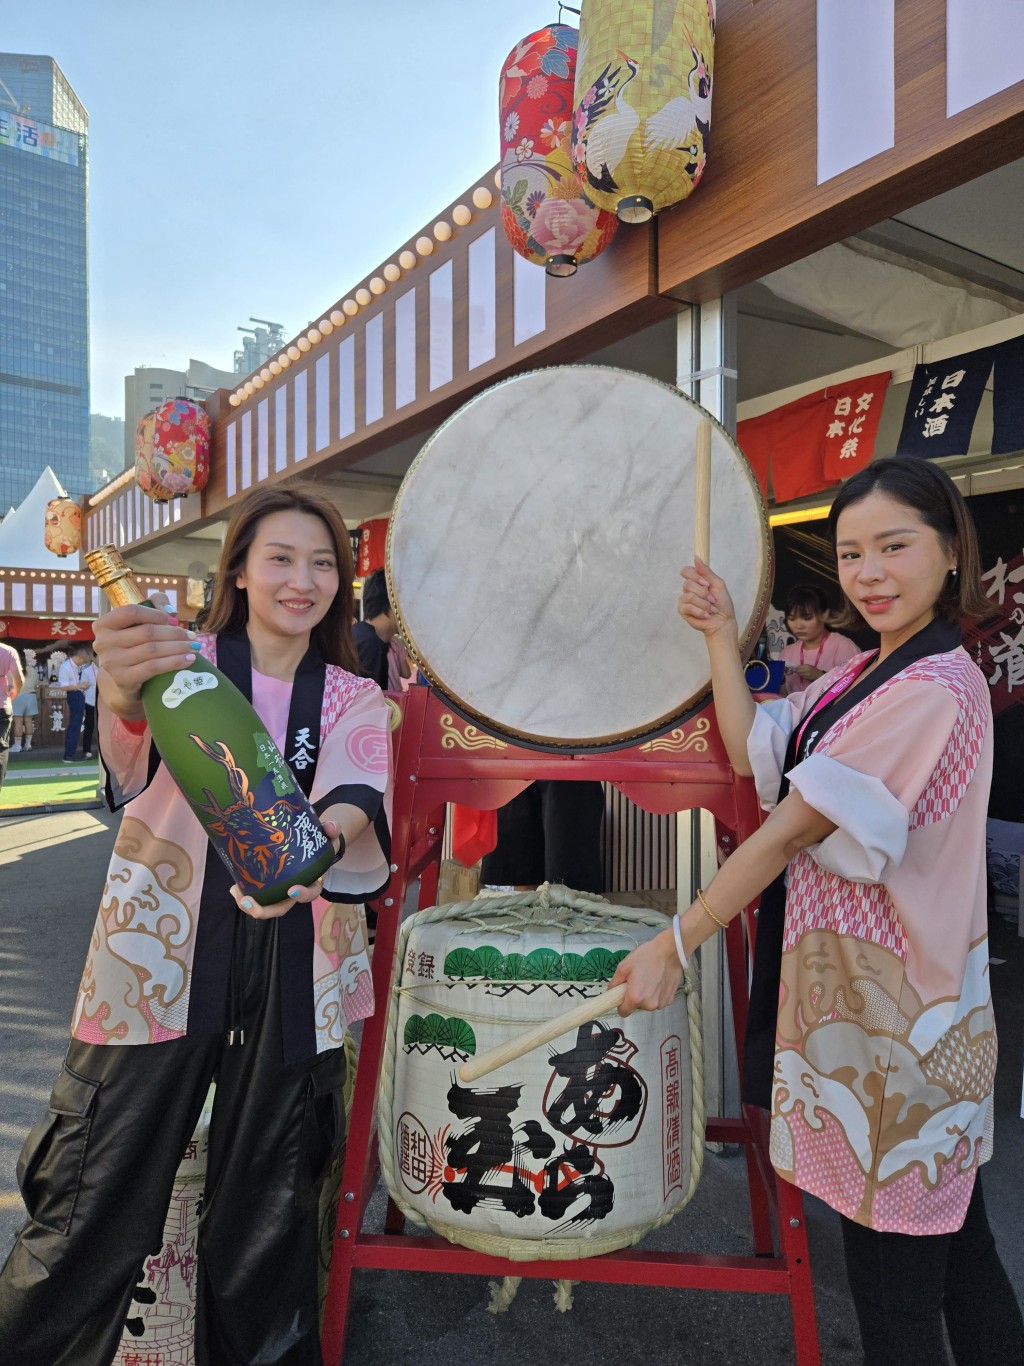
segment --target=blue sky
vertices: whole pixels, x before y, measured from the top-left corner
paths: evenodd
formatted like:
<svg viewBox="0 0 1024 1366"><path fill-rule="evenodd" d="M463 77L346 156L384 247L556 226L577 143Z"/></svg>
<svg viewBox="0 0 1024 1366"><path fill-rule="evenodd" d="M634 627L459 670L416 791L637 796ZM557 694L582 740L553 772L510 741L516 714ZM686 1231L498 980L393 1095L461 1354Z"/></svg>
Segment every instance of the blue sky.
<svg viewBox="0 0 1024 1366"><path fill-rule="evenodd" d="M92 411L123 416L123 376L139 364L184 368L190 355L227 369L250 315L281 322L289 335L316 318L498 160L497 85L500 66L518 39L557 17L557 3L504 5L495 0L401 0L362 6L347 0L47 0L6 7L0 34L1 50L54 56L90 115L90 271Z"/></svg>

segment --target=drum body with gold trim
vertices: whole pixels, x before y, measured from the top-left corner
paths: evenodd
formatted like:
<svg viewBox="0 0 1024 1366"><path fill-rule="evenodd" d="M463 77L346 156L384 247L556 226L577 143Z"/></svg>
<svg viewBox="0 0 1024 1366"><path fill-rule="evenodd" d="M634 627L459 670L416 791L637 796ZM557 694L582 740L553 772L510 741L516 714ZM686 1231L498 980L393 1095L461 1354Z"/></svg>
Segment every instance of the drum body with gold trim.
<svg viewBox="0 0 1024 1366"><path fill-rule="evenodd" d="M702 704L711 683L705 642L677 614L680 566L693 560L696 428L707 413L672 387L638 373L581 364L513 376L470 400L428 439L404 479L392 513L387 552L389 590L403 636L423 672L456 709L495 734L525 745L569 751L630 745L680 722ZM771 559L766 512L760 491L740 450L719 423L713 423L711 471L711 563L727 580L736 607L742 650L756 641L769 596Z"/></svg>

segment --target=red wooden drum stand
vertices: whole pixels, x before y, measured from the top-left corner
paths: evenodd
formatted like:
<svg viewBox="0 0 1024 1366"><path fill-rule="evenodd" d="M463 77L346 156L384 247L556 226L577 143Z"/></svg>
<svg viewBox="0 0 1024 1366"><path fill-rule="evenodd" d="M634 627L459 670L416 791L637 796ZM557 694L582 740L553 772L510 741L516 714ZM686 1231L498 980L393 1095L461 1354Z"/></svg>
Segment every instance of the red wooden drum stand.
<svg viewBox="0 0 1024 1366"><path fill-rule="evenodd" d="M357 1268L538 1278L786 1295L790 1300L797 1366L819 1366L820 1358L802 1199L799 1189L776 1177L769 1160L767 1115L755 1107L743 1106L743 1118L708 1117L706 1140L745 1145L754 1255L719 1256L627 1249L579 1260L522 1262L476 1253L434 1236L402 1233L403 1217L389 1200L385 1231L371 1234L363 1230L365 1211L377 1177L374 1109L381 1064L399 918L406 889L419 877L421 908L435 903L445 803L454 802L478 809L499 808L536 779L595 779L609 782L644 809L661 814L699 807L712 812L722 836L741 841L761 823L752 782L733 777L709 706L672 732L637 746L601 754L567 755L516 748L476 729L426 687L415 687L395 702L403 714L397 729L392 877L378 922L373 967L376 1013L364 1023L340 1196L323 1326L324 1366L341 1366L353 1271ZM750 909L731 923L726 939L737 1055L741 1060L748 998L744 928L752 940L755 922Z"/></svg>

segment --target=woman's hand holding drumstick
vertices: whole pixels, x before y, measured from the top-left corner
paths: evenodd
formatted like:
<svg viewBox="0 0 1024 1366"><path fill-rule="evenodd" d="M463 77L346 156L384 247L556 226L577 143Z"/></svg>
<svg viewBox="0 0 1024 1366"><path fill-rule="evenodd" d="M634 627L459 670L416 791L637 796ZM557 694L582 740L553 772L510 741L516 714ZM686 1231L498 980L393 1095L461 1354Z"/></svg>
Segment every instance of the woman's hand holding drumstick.
<svg viewBox="0 0 1024 1366"><path fill-rule="evenodd" d="M580 1026L615 1010L622 1002L627 991L624 984L578 1003L571 1009L560 1014L467 1061L459 1068L458 1075L461 1082L468 1083L479 1079L509 1062L514 1061L537 1048L575 1030Z"/></svg>

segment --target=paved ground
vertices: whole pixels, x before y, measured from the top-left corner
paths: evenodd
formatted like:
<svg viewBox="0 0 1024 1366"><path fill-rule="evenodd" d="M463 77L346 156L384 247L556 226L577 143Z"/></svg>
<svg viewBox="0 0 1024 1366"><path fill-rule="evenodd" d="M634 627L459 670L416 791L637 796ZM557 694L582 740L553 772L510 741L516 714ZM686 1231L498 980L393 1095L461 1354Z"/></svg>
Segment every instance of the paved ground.
<svg viewBox="0 0 1024 1366"><path fill-rule="evenodd" d="M483 1366L513 1360L521 1366L613 1366L666 1361L714 1366L766 1366L793 1361L787 1304L764 1297L581 1285L569 1315L555 1311L550 1281L524 1282L509 1312L496 1317L487 1312L488 1286L484 1278L365 1272L358 1274L346 1360L361 1366L385 1366L415 1358L419 1366ZM74 996L113 837L114 818L98 810L0 819L0 1191L0 1257L5 1256L23 1215L13 1173L22 1139L46 1105L52 1078L61 1060ZM1024 1028L1024 942L1001 920L993 920L993 973L1001 1040L1001 1067L997 1085L996 1157L986 1170L988 1202L1011 1279L1024 1299L1024 1122L1019 1119ZM749 1252L744 1162L736 1156L709 1156L695 1200L673 1223L650 1238L648 1246L732 1253ZM817 1202L807 1201L819 1325L825 1366L853 1366L860 1361L855 1322L847 1301L836 1218ZM369 1214L380 1225L384 1203L378 1194Z"/></svg>

